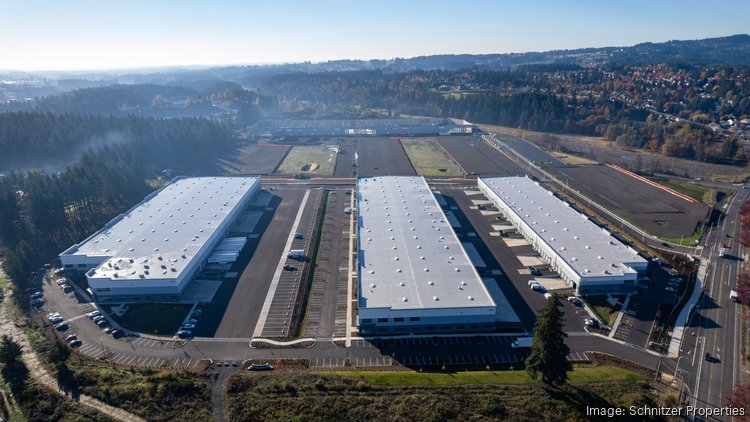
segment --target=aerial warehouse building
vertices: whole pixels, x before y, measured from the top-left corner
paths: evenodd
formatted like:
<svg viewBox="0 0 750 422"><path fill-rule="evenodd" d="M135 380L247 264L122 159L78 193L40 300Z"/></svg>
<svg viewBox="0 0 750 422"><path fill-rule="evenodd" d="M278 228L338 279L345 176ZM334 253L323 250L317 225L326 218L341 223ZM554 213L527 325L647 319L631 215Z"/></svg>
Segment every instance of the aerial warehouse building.
<svg viewBox="0 0 750 422"><path fill-rule="evenodd" d="M382 177L360 178L357 184L358 206L358 298L359 312L357 321L360 335L453 332L492 331L495 327L496 305L451 227L423 177L388 176Z"/></svg>
<svg viewBox="0 0 750 422"><path fill-rule="evenodd" d="M645 273L648 262L633 249L614 238L609 231L595 224L585 215L579 212L528 177L478 178L478 187L495 206L562 278L580 294L587 295L613 293L624 293L633 291L640 273Z"/></svg>
<svg viewBox="0 0 750 422"><path fill-rule="evenodd" d="M226 248L231 246L230 252L235 253L244 245L244 240L231 238L222 242L229 229L247 207L252 197L261 188L258 177L201 177L197 178L175 178L169 184L154 192L128 211L112 220L96 233L60 254L60 259L67 274L85 274L90 288L97 301L164 301L177 300L196 273L202 269L218 245L222 245L218 253L226 252Z"/></svg>

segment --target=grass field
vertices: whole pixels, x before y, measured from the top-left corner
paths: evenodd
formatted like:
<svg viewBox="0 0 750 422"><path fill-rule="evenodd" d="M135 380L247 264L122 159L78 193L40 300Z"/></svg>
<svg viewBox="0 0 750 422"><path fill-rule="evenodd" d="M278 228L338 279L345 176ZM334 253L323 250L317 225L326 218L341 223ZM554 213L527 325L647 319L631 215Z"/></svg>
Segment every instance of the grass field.
<svg viewBox="0 0 750 422"><path fill-rule="evenodd" d="M443 372L389 371L358 371L334 372L330 374L361 379L369 384L380 385L442 385L465 384L540 384L539 379L535 380L529 377L526 371L517 370L513 371L472 371L447 373ZM622 368L610 366L593 366L586 365L575 367L567 373L571 383L597 382L612 380L638 380L647 379L643 375Z"/></svg>
<svg viewBox="0 0 750 422"><path fill-rule="evenodd" d="M426 139L402 139L401 142L408 157L418 174L426 176L460 176L464 174L459 168L437 144L435 141Z"/></svg>
<svg viewBox="0 0 750 422"><path fill-rule="evenodd" d="M584 298L588 304L600 318L603 321L610 327L614 324L616 318L621 308L620 305L615 306L614 308L610 305L605 296L588 296Z"/></svg>
<svg viewBox="0 0 750 422"><path fill-rule="evenodd" d="M304 173L321 176L332 176L334 172L337 158L337 152L324 145L318 145L316 146L294 146L282 163L277 172L281 174L289 174Z"/></svg>
<svg viewBox="0 0 750 422"><path fill-rule="evenodd" d="M110 314L115 321L122 326L129 329L140 332L150 334L171 335L175 333L178 327L183 321L193 305L179 304L131 304L123 316L119 316Z"/></svg>
<svg viewBox="0 0 750 422"><path fill-rule="evenodd" d="M550 154L567 164L578 165L598 164L598 162L584 157L553 151L551 151Z"/></svg>
<svg viewBox="0 0 750 422"><path fill-rule="evenodd" d="M644 379L606 380L602 382L585 382L552 388L537 384L431 384L391 385L370 383L357 376L342 376L337 371L335 375L319 373L295 374L235 374L228 379L226 386L226 409L230 420L330 420L343 421L356 420L399 421L482 421L511 420L568 421L591 420L586 414L586 407L604 407L655 406L662 400ZM388 373L394 376L401 373L395 371Z"/></svg>
<svg viewBox="0 0 750 422"><path fill-rule="evenodd" d="M687 182L669 179L671 180L657 180L656 182L662 185L689 196L699 201L706 203L710 203L712 194L711 189L705 188L701 186Z"/></svg>

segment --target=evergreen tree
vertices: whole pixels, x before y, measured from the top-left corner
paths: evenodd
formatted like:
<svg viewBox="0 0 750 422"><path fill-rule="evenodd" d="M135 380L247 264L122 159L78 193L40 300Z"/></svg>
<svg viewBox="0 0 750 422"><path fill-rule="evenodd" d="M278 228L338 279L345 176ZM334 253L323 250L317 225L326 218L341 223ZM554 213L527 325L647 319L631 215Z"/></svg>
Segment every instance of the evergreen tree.
<svg viewBox="0 0 750 422"><path fill-rule="evenodd" d="M563 330L563 313L558 308L558 301L556 295L549 300L538 316L534 330L534 336L530 354L525 362L527 371L532 378L536 379L538 374L541 374L542 383L562 385L567 381L567 370L569 365L566 358L570 351L564 341L567 336Z"/></svg>

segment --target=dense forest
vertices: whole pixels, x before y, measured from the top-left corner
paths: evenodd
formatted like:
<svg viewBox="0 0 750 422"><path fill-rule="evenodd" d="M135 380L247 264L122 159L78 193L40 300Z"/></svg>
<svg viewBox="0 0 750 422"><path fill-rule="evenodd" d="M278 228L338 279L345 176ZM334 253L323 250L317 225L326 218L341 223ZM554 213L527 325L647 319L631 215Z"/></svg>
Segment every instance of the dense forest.
<svg viewBox="0 0 750 422"><path fill-rule="evenodd" d="M176 174L192 175L215 174L211 157L231 149L235 141L231 132L205 119L179 119L161 120L131 117L123 118L86 117L43 113L12 113L1 116L0 131L11 126L24 133L34 128L35 137L26 136L25 145L12 147L15 152L26 150L58 154L64 153L66 146L81 146L80 139L92 139L104 133L118 133L121 141L84 152L75 163L59 173L50 174L38 171L14 172L0 176L0 242L2 246L4 269L13 278L21 277L40 264L47 261L69 246L85 237L114 216L130 207L154 187L154 182L164 169L173 169ZM0 148L7 151L10 147L4 143ZM55 144L50 145L48 139L55 139Z"/></svg>

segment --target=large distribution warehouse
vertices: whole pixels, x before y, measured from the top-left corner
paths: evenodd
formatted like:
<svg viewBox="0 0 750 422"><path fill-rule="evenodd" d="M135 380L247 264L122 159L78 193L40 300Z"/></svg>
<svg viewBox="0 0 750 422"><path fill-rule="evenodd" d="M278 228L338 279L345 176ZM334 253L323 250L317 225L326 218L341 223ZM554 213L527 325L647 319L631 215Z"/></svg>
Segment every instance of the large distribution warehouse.
<svg viewBox="0 0 750 422"><path fill-rule="evenodd" d="M639 272L645 272L648 262L638 255L636 251L617 240L605 229L596 224L532 180L526 177L478 178L478 187L486 196L532 245L559 275L581 294L598 294L614 292L628 292L634 289Z"/></svg>
<svg viewBox="0 0 750 422"><path fill-rule="evenodd" d="M389 177L362 178L358 180L358 271L359 305L358 325L361 334L398 334L438 332L487 331L495 328L496 305L468 257L423 177Z"/></svg>
<svg viewBox="0 0 750 422"><path fill-rule="evenodd" d="M204 177L199 178L177 178L161 189L151 194L133 208L109 222L99 231L84 241L69 248L59 256L66 273L85 273L91 290L97 301L175 300L210 257L226 254L212 254L217 245L221 244L228 230L247 206L254 193L260 189L258 177Z"/></svg>

